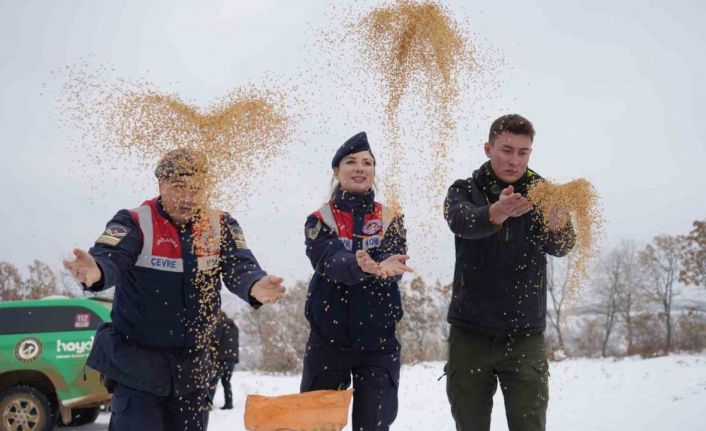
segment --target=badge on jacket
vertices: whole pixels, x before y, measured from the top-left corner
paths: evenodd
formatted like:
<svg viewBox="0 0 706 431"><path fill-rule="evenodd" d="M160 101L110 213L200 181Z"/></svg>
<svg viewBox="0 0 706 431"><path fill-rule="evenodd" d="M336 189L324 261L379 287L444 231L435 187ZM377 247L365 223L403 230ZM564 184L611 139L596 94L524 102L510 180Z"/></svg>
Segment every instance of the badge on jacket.
<svg viewBox="0 0 706 431"><path fill-rule="evenodd" d="M306 228L306 235L308 239L313 240L317 238L321 230L322 226L321 220L317 220L317 224L312 228Z"/></svg>
<svg viewBox="0 0 706 431"><path fill-rule="evenodd" d="M367 234L368 235L373 235L381 231L383 226L383 224L381 220L377 219L375 219L367 221L363 227L363 233Z"/></svg>
<svg viewBox="0 0 706 431"><path fill-rule="evenodd" d="M239 226L235 226L229 225L229 228L232 236L238 249L248 249L245 239L243 231Z"/></svg>
<svg viewBox="0 0 706 431"><path fill-rule="evenodd" d="M112 246L117 246L127 235L132 230L122 225L115 223L110 223L107 227L103 234L96 240L96 244L104 244Z"/></svg>

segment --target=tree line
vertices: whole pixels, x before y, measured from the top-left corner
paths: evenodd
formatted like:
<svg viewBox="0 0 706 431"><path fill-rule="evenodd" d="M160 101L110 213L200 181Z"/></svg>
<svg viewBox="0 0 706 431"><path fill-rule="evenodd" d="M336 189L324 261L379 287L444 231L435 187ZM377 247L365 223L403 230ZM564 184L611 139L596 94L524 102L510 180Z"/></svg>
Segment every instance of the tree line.
<svg viewBox="0 0 706 431"><path fill-rule="evenodd" d="M627 240L600 253L594 260L590 277L575 291L570 290L570 260L549 258L547 280L547 346L550 359L559 360L569 357L616 357L634 355L649 357L680 351L700 351L706 348L706 220L694 222L692 231L685 235L659 235L643 246ZM279 303L254 311L237 300L224 304L241 328L241 367L274 371L300 371L309 329L303 314L308 282L300 281L288 288L287 294ZM402 345L402 359L404 363L446 359L449 326L446 317L452 289L452 284L428 283L418 276L400 284L405 314L398 327L398 337Z"/></svg>
<svg viewBox="0 0 706 431"><path fill-rule="evenodd" d="M701 351L706 345L706 221L695 221L689 234L676 236L659 235L643 248L630 241L624 241L612 249L602 253L595 263L592 277L577 293L568 290L567 275L570 269L565 262L549 260L548 288L550 309L548 315L550 344L556 356L616 356L633 355L652 356L679 351Z"/></svg>
<svg viewBox="0 0 706 431"><path fill-rule="evenodd" d="M0 261L0 301L6 301L36 299L57 295L75 297L83 295L81 287L71 278L70 274L62 271L57 274L48 264L35 259L27 268L27 274L23 276L14 264L4 261Z"/></svg>
<svg viewBox="0 0 706 431"><path fill-rule="evenodd" d="M550 358L558 360L568 357L611 357L637 355L648 357L679 351L702 351L706 346L706 220L693 221L692 229L685 235L659 235L643 246L627 240L600 253L594 261L590 277L572 292L569 281L570 260L549 258L547 280L547 342ZM224 309L233 316L241 331L241 367L277 371L296 371L300 370L309 330L304 314L308 282L297 281L279 303L253 311L242 302L224 295ZM403 347L403 362L415 362L445 359L447 351L448 324L446 314L451 295L451 283L429 283L418 276L401 283L400 287L405 314L398 327L398 337ZM28 267L27 275L23 277L15 266L7 262L0 262L0 301L34 299L53 295L84 296L80 286L65 272L56 273L45 263L36 260Z"/></svg>

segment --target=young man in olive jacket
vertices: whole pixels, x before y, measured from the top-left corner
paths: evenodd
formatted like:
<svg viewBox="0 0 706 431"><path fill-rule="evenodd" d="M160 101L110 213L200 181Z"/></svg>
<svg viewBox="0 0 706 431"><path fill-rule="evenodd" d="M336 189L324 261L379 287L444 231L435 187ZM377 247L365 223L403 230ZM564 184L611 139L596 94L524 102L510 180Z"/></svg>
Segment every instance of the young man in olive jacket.
<svg viewBox="0 0 706 431"><path fill-rule="evenodd" d="M488 141L484 146L488 160L467 179L454 181L445 200L444 215L455 237L456 257L452 298L448 314L450 325L449 358L445 370L447 374L447 392L457 431L489 430L493 397L499 382L504 396L509 431L545 430L548 399L548 367L543 334L546 326L546 255L563 256L571 250L575 241L575 235L565 208L557 207L545 216L527 200L527 191L532 184L543 179L528 167L535 132L531 123L520 115L512 114L498 118L491 126Z"/></svg>

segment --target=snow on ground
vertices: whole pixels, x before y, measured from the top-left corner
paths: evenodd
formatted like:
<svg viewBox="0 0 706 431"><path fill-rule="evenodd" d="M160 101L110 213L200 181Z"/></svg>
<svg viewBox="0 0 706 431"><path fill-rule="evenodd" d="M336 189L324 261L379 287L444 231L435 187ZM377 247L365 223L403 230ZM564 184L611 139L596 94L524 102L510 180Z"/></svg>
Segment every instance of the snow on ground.
<svg viewBox="0 0 706 431"><path fill-rule="evenodd" d="M620 360L608 359L574 359L550 364L550 404L547 430L595 431L631 431L656 430L706 431L706 352L700 354L680 355L650 359L629 358ZM442 374L443 362L431 362L402 367L399 414L391 430L453 431L454 427L445 395L445 380L436 381ZM243 429L243 411L246 393L273 395L298 392L299 376L277 376L246 372L236 372L233 377L234 401L236 408L227 412L217 409L224 403L220 386L216 398L216 409L211 414L209 431L235 431ZM491 427L493 431L507 430L501 392L496 393ZM103 413L96 424L72 429L76 431L107 430L108 415Z"/></svg>

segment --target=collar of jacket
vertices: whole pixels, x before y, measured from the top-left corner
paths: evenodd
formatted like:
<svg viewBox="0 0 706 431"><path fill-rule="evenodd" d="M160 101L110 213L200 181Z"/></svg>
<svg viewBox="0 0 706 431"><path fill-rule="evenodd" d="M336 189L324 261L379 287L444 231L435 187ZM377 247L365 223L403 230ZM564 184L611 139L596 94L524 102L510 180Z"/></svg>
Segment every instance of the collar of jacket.
<svg viewBox="0 0 706 431"><path fill-rule="evenodd" d="M491 167L490 161L486 161L480 168L473 172L472 178L481 188L492 201L496 201L503 189L511 185L501 180L496 176ZM518 192L526 196L530 185L543 178L528 167L523 176L512 184L515 192Z"/></svg>
<svg viewBox="0 0 706 431"><path fill-rule="evenodd" d="M374 191L371 189L365 193L360 194L343 191L338 185L333 199L333 203L336 208L343 211L352 212L358 212L362 210L365 213L372 213L374 210Z"/></svg>
<svg viewBox="0 0 706 431"><path fill-rule="evenodd" d="M182 229L191 228L195 221L199 220L200 218L193 219L183 225L176 224L168 213L164 208L162 203L161 196L157 198L155 206L158 212L161 216L167 220L178 229Z"/></svg>
<svg viewBox="0 0 706 431"><path fill-rule="evenodd" d="M164 218L168 220L173 224L174 224L170 216L166 211L163 206L161 196L157 198L157 201L155 206L159 214Z"/></svg>

